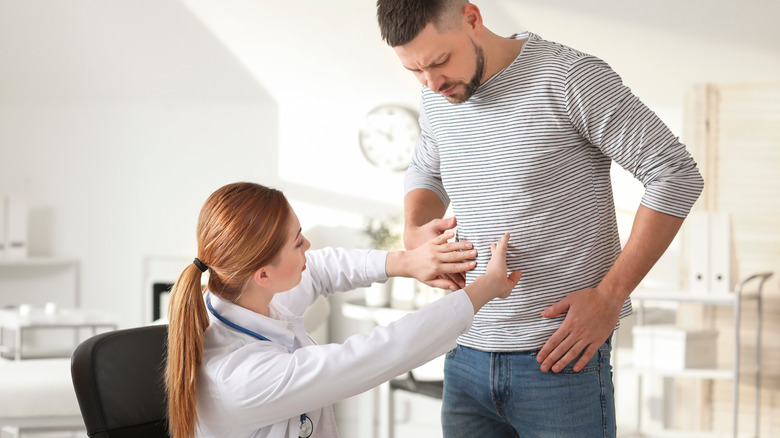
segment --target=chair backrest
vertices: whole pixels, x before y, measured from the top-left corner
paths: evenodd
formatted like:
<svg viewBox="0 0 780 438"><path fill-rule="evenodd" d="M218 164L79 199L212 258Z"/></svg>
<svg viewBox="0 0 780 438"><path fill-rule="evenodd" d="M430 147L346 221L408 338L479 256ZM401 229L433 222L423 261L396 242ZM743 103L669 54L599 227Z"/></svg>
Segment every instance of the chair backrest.
<svg viewBox="0 0 780 438"><path fill-rule="evenodd" d="M168 434L165 386L163 377L167 352L167 325L154 325L102 333L87 339L76 348L71 358L71 374L78 402L89 438L128 438L132 437L167 438Z"/></svg>

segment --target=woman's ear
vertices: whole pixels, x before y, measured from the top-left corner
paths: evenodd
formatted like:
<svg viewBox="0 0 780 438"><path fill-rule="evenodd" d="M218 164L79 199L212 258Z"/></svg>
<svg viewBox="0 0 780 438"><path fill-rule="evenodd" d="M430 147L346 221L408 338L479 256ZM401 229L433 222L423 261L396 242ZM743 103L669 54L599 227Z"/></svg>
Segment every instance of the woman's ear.
<svg viewBox="0 0 780 438"><path fill-rule="evenodd" d="M266 287L269 285L270 279L268 271L265 267L261 267L252 274L252 279L258 286L262 287Z"/></svg>

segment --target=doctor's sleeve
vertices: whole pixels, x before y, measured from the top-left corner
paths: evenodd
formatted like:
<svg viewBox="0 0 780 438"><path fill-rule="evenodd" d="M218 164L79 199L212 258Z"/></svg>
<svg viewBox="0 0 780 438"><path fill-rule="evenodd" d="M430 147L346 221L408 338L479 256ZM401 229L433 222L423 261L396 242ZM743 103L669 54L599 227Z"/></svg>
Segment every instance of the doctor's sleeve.
<svg viewBox="0 0 780 438"><path fill-rule="evenodd" d="M349 249L337 248L324 248L316 250L311 250L306 252L307 264L299 285L289 291L280 294L276 299L294 313L299 315L321 295L327 296L335 292L344 292L368 286L375 282L383 282L388 279L385 268L387 252L382 250Z"/></svg>
<svg viewBox="0 0 780 438"><path fill-rule="evenodd" d="M291 353L282 352L267 343L253 343L252 348L258 349L255 355L244 354L226 362L220 368L217 386L222 394L224 411L244 427L251 429L263 427L308 412L317 410L370 389L390 379L430 361L455 347L457 337L469 329L473 318L473 305L464 290L458 290L427 306L388 325L377 327L368 334L353 335L342 344L315 345L301 348ZM252 356L259 358L251 361L246 360Z"/></svg>

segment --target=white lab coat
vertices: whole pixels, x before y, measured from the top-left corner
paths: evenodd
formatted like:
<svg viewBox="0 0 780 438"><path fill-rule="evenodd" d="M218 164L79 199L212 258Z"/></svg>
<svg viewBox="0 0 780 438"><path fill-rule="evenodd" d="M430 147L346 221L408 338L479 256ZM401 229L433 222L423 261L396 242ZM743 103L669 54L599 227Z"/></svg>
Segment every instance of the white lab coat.
<svg viewBox="0 0 780 438"><path fill-rule="evenodd" d="M199 420L198 437L275 437L298 437L301 414L306 412L315 427L311 438L336 438L338 434L331 405L335 402L356 395L423 364L455 347L457 337L469 329L473 318L473 307L464 290L457 291L387 326L377 327L368 334L351 336L342 344L314 345L305 332L301 314L318 296L367 286L374 282L386 280L385 267L386 251L329 249L307 251L307 266L300 284L293 289L275 296L269 309L280 319L268 318L211 295L211 303L218 313L232 322L268 338L271 342L260 340L231 328L209 313L210 324L204 334L204 354L199 375L197 409Z"/></svg>

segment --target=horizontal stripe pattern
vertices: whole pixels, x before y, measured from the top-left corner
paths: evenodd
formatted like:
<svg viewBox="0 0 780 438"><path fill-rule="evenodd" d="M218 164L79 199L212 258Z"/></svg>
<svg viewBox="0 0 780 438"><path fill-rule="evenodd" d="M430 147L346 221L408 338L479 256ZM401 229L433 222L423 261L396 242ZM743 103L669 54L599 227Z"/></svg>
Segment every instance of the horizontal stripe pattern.
<svg viewBox="0 0 780 438"><path fill-rule="evenodd" d="M446 206L450 203L458 222L458 239L472 242L478 251L477 267L466 275L469 283L483 273L490 256L490 245L505 232L512 233L506 258L510 270L520 269L524 275L508 299L489 302L475 317L471 330L458 339L462 345L485 351L512 351L540 349L564 318L544 319L539 312L573 292L596 286L611 267L620 249L610 177L612 159L630 172L647 187L641 203L654 210L684 218L704 186L693 158L659 118L636 98L605 61L529 33L514 36L527 40L519 56L510 66L487 80L467 102L455 105L423 86L420 123L423 130L406 177L406 191L423 188L436 192ZM621 318L631 314L631 302L627 299L621 311Z"/></svg>

